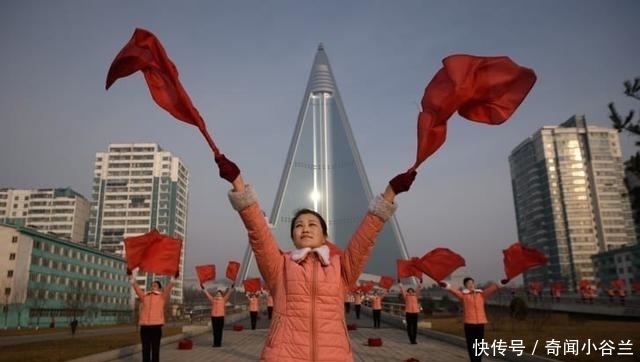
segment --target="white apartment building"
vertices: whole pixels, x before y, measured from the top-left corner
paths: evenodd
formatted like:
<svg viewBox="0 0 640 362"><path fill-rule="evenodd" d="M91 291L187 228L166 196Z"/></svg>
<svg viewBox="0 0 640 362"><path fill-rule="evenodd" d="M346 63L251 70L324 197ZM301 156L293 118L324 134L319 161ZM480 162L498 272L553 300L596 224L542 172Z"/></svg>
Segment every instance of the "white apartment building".
<svg viewBox="0 0 640 362"><path fill-rule="evenodd" d="M143 234L155 228L160 232L183 240L183 244L179 275L183 276L184 256L187 243L186 237L189 171L178 157L154 143L128 143L126 144L110 144L107 151L96 154L92 191L92 202L87 235L88 244L102 250L124 256L124 238ZM182 283L178 282L171 295L172 302L182 303ZM143 285L149 285L155 276L149 274L138 281Z"/></svg>
<svg viewBox="0 0 640 362"><path fill-rule="evenodd" d="M0 193L0 223L4 223L35 228L42 232L47 233L76 242L84 242L86 224L89 218L90 202L83 196L70 188L21 189L13 188L1 188Z"/></svg>

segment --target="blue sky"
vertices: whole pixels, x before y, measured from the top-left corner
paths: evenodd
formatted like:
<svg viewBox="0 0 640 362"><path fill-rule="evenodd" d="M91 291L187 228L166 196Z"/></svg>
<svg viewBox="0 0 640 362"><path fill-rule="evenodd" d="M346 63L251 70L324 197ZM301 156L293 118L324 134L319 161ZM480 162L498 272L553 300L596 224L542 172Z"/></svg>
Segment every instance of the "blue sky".
<svg viewBox="0 0 640 362"><path fill-rule="evenodd" d="M118 81L107 93L104 88L107 67L138 26L150 30L159 38L180 72L180 78L221 150L240 165L246 180L256 186L265 211L271 208L318 43L324 44L374 193L382 190L390 178L410 166L415 156L417 107L425 87L448 54L505 55L537 72L538 80L531 93L508 122L495 128L451 117L447 143L423 165L409 194L400 195L397 216L410 254L418 256L438 246L449 247L467 258L467 271L479 280L502 278L502 249L517 240L507 156L512 149L542 126L559 124L574 114L584 114L590 124L609 127L607 104L613 100L623 112L639 106L623 95L622 81L640 76L639 53L636 28L639 1L444 1L182 1L10 1L0 4L0 187L72 187L89 198L95 153L105 151L110 142L155 142L180 157L191 170L186 275L192 275L195 264L214 263L222 267L230 259L241 260L247 239L239 220L227 202L228 183L218 178L212 154L196 128L175 120L153 102L140 73ZM632 137L621 134L625 157L635 152Z"/></svg>

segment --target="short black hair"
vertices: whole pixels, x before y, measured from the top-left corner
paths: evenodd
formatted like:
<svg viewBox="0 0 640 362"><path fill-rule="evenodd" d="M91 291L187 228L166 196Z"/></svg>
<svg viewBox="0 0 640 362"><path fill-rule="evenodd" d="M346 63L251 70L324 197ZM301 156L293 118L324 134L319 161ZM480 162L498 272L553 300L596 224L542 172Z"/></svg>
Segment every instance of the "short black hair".
<svg viewBox="0 0 640 362"><path fill-rule="evenodd" d="M463 279L463 285L467 285L465 284L469 281L474 281L474 279L470 277L467 277Z"/></svg>
<svg viewBox="0 0 640 362"><path fill-rule="evenodd" d="M158 288L161 289L162 289L162 285L160 281L157 280L152 283L153 286L153 283L157 283L158 284Z"/></svg>
<svg viewBox="0 0 640 362"><path fill-rule="evenodd" d="M297 220L301 215L310 214L315 216L319 219L323 232L323 234L326 238L327 234L327 225L323 217L317 212L313 210L306 208L302 208L304 209L299 209L294 215L291 222L290 229L290 235L293 240L293 232L295 227L295 223Z"/></svg>

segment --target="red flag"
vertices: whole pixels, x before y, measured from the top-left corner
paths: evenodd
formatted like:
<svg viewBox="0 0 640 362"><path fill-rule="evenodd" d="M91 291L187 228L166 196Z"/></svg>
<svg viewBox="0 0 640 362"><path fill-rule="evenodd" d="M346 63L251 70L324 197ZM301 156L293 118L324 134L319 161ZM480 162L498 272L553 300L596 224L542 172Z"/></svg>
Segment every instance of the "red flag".
<svg viewBox="0 0 640 362"><path fill-rule="evenodd" d="M236 280L238 272L241 264L235 261L229 261L226 270L226 278L232 281L232 282Z"/></svg>
<svg viewBox="0 0 640 362"><path fill-rule="evenodd" d="M195 267L199 282L201 285L210 280L215 280L216 274L215 265L211 264L209 265L203 265L195 266Z"/></svg>
<svg viewBox="0 0 640 362"><path fill-rule="evenodd" d="M260 278L252 278L250 279L246 279L243 281L243 285L246 292L255 293L261 290L261 282Z"/></svg>
<svg viewBox="0 0 640 362"><path fill-rule="evenodd" d="M415 266L425 274L437 282L441 281L446 277L453 273L458 268L466 265L463 257L447 248L438 247L432 250L427 253L416 262Z"/></svg>
<svg viewBox="0 0 640 362"><path fill-rule="evenodd" d="M387 290L391 288L393 286L394 282L394 281L393 277L385 276L381 276L381 277L378 284L379 284L380 287Z"/></svg>
<svg viewBox="0 0 640 362"><path fill-rule="evenodd" d="M162 235L162 237L156 240L156 242L150 245L145 252L144 257L140 265L140 269L144 271L164 275L175 275L178 273L181 254L182 240L165 235Z"/></svg>
<svg viewBox="0 0 640 362"><path fill-rule="evenodd" d="M447 120L457 111L463 117L472 121L493 125L501 124L509 118L521 103L536 81L536 75L532 70L518 65L507 56L489 57L481 57L463 54L449 56L443 59L443 65L426 87L422 100L422 110L418 118L418 143L416 161L412 167L413 171L445 142L447 129Z"/></svg>
<svg viewBox="0 0 640 362"><path fill-rule="evenodd" d="M127 262L127 269L131 271L139 267L144 257L144 254L148 247L159 239L161 235L155 228L148 233L136 236L128 237L124 239L125 255Z"/></svg>
<svg viewBox="0 0 640 362"><path fill-rule="evenodd" d="M413 257L409 260L397 259L397 276L398 280L405 278L414 277L418 278L422 283L422 272L417 268L415 264L419 261L419 257Z"/></svg>
<svg viewBox="0 0 640 362"><path fill-rule="evenodd" d="M625 282L623 279L617 278L615 279L614 279L610 282L613 289L617 290L621 290L625 288Z"/></svg>
<svg viewBox="0 0 640 362"><path fill-rule="evenodd" d="M360 288L364 294L366 294L370 292L374 287L374 282L372 281L367 281L360 286Z"/></svg>
<svg viewBox="0 0 640 362"><path fill-rule="evenodd" d="M552 282L551 288L553 296L559 297L561 295L561 291L564 289L564 286L562 282L554 282L553 284Z"/></svg>
<svg viewBox="0 0 640 362"><path fill-rule="evenodd" d="M215 156L219 155L219 151L207 131L205 123L178 79L178 70L166 53L164 48L155 35L146 30L137 28L129 41L116 56L109 69L106 81L106 90L118 79L128 76L139 70L143 73L153 99L162 108L179 120L197 126L207 141Z"/></svg>
<svg viewBox="0 0 640 362"><path fill-rule="evenodd" d="M584 291L590 289L591 285L591 281L586 279L582 279L581 281L580 279L578 286L580 291Z"/></svg>
<svg viewBox="0 0 640 362"><path fill-rule="evenodd" d="M542 283L537 281L534 281L529 283L529 288L531 291L533 295L538 296L540 292L542 289Z"/></svg>
<svg viewBox="0 0 640 362"><path fill-rule="evenodd" d="M503 250L503 260L505 273L507 278L511 279L529 269L546 263L548 259L544 254L535 249L524 246L521 242L517 242L507 247L509 248Z"/></svg>

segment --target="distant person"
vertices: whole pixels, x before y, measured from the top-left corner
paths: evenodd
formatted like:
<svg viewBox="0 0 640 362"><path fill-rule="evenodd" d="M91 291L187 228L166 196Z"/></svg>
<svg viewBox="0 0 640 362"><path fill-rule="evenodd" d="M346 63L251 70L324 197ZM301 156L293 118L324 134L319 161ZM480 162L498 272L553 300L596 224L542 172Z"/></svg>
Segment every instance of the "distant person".
<svg viewBox="0 0 640 362"><path fill-rule="evenodd" d="M482 353L476 353L476 351L480 351L477 347L479 342L484 339L484 328L486 323L488 323L485 310L485 300L499 288L507 284L508 280L504 279L499 284L493 283L484 290L476 288L474 279L470 277L466 277L463 281L464 289L460 290L452 287L449 283L443 282L439 282L440 286L446 289L462 302L464 330L468 354L471 362L481 362L482 357Z"/></svg>
<svg viewBox="0 0 640 362"><path fill-rule="evenodd" d="M225 313L225 306L235 286L234 284L224 292L218 289L213 297L202 284L201 287L211 305L211 316L212 334L213 340L212 347L220 347L222 341Z"/></svg>
<svg viewBox="0 0 640 362"><path fill-rule="evenodd" d="M78 322L76 318L74 318L70 323L71 332L72 336L75 336L78 325Z"/></svg>
<svg viewBox="0 0 640 362"><path fill-rule="evenodd" d="M232 183L233 188L228 195L234 209L238 211L247 231L250 245L260 272L274 298L274 316L259 359L263 362L301 361L330 362L353 362L353 357L349 336L344 320L344 289L353 286L361 274L374 247L376 238L397 207L394 203L395 195L408 190L416 175L416 171L408 171L393 178L387 186L383 194L376 196L370 204L360 225L355 231L343 252L328 240L327 225L323 217L316 211L309 209L298 210L291 219L290 234L295 250L288 252L282 251L263 215L254 189L245 183L236 164L230 161L222 154L215 158L222 178Z"/></svg>
<svg viewBox="0 0 640 362"><path fill-rule="evenodd" d="M273 297L270 292L267 292L266 295L266 300L268 319L270 320L272 319L273 313L274 300Z"/></svg>
<svg viewBox="0 0 640 362"><path fill-rule="evenodd" d="M129 279L140 302L139 318L140 336L142 347L142 362L159 362L160 344L162 336L162 328L165 322L165 305L166 301L169 297L175 281L178 275L171 279L164 291L159 281L154 281L151 285L150 291L144 292L131 274Z"/></svg>
<svg viewBox="0 0 640 362"><path fill-rule="evenodd" d="M349 290L345 290L344 301L344 303L345 313L348 314L350 313L351 301L351 293Z"/></svg>
<svg viewBox="0 0 640 362"><path fill-rule="evenodd" d="M381 290L377 290L368 298L371 302L372 313L373 317L373 328L380 329L381 322L382 300L386 295L386 292Z"/></svg>
<svg viewBox="0 0 640 362"><path fill-rule="evenodd" d="M251 329L254 330L256 329L258 316L259 306L259 299L257 293L248 293L247 296L249 303L250 320L251 324Z"/></svg>
<svg viewBox="0 0 640 362"><path fill-rule="evenodd" d="M354 294L354 308L356 316L356 319L360 319L360 317L362 301L363 296L361 291L357 290Z"/></svg>
<svg viewBox="0 0 640 362"><path fill-rule="evenodd" d="M422 286L418 284L417 291L410 287L405 290L403 285L401 283L400 288L405 304L405 316L407 333L411 344L417 344L417 329L419 314L420 309L418 299L419 301L419 293Z"/></svg>

